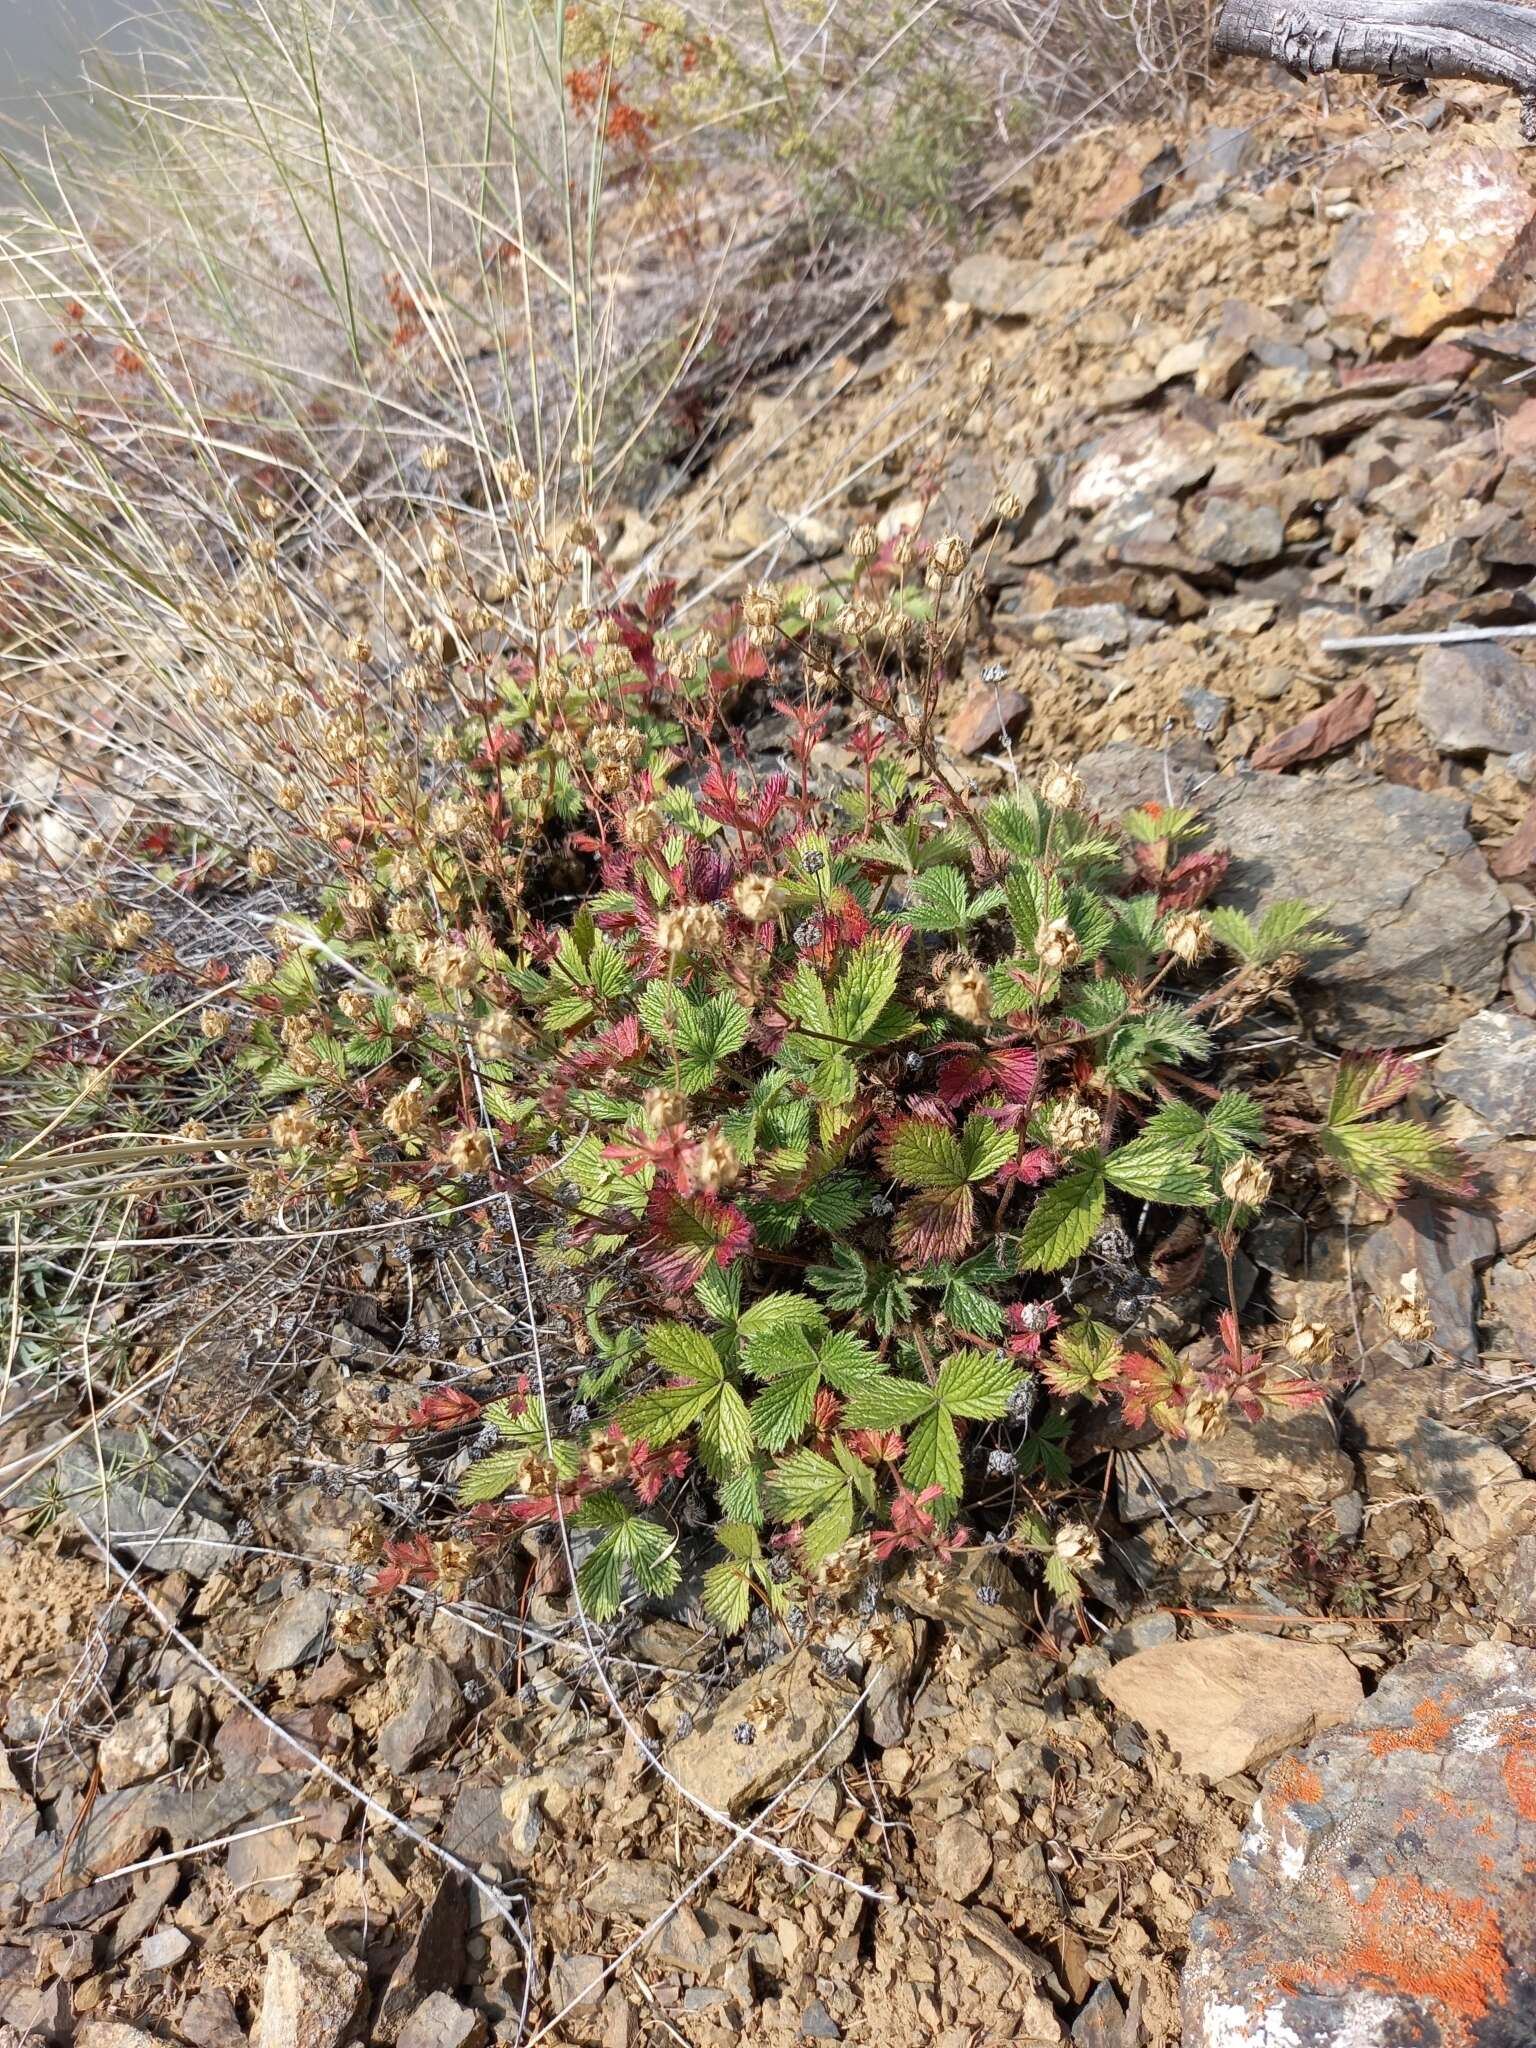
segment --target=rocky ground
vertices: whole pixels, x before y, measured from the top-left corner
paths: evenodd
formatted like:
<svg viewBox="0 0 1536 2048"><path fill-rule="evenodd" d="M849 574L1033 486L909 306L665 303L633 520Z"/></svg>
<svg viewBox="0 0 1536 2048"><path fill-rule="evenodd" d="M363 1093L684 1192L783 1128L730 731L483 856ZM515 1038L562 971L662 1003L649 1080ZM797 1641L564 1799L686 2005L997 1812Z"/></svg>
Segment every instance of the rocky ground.
<svg viewBox="0 0 1536 2048"><path fill-rule="evenodd" d="M996 1553L897 1580L833 1642L722 1647L686 1599L594 1640L571 1605L562 1557L539 1542L454 1584L376 1595L376 1531L441 1509L466 1439L409 1428L427 1384L488 1392L516 1373L530 1338L505 1245L267 1260L260 1292L236 1264L144 1337L152 1391L99 1430L112 1488L99 1499L97 1421L14 1381L0 1413L0 1464L16 1526L0 1551L0 2038L112 2048L521 2042L1076 2044L1081 2048L1514 2043L1536 2035L1527 1877L1536 1843L1536 949L1536 674L1514 637L1340 652L1339 640L1534 623L1536 154L1519 145L1517 108L1489 89L1317 96L1267 84L1232 92L1194 134L1153 126L1086 139L996 196L976 248L945 275L909 279L859 353L752 395L706 479L614 521L617 559L661 549L704 590L836 560L856 520L980 534L986 603L946 716L955 768L985 787L1046 757L1075 757L1104 802L1194 794L1234 856L1228 896L1301 895L1328 907L1351 944L1286 1015L1255 1022L1250 1055L1274 1086L1316 1093L1339 1046L1419 1048L1422 1104L1475 1158L1473 1199L1386 1213L1296 1178L1287 1214L1250 1238L1242 1279L1259 1313L1317 1315L1347 1334L1356 1376L1334 1411L1190 1445L1082 1435L1073 1454L1105 1477L1106 1560L1083 1616L1046 1615ZM1429 1290L1434 1341L1392 1338L1375 1303L1413 1268ZM547 1339L576 1340L555 1284L539 1300ZM1001 488L1024 504L1007 528L986 526Z"/></svg>

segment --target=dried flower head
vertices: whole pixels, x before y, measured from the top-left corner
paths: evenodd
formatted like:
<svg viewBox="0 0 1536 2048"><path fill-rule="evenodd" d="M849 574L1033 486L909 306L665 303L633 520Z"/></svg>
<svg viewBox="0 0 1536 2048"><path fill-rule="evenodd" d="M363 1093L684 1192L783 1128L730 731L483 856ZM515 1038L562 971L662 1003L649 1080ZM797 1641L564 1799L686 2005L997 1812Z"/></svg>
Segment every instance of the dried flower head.
<svg viewBox="0 0 1536 2048"><path fill-rule="evenodd" d="M770 587L749 585L741 598L742 614L748 625L763 633L770 633L777 625L782 612L782 599L779 593Z"/></svg>
<svg viewBox="0 0 1536 2048"><path fill-rule="evenodd" d="M496 1008L480 1020L475 1029L475 1045L478 1055L485 1060L497 1062L510 1061L530 1043L532 1034L528 1026L512 1012Z"/></svg>
<svg viewBox="0 0 1536 2048"><path fill-rule="evenodd" d="M202 1037L206 1042L217 1043L225 1038L230 1028L230 1018L226 1012L213 1008L206 1008L199 1015L199 1030Z"/></svg>
<svg viewBox="0 0 1536 2048"><path fill-rule="evenodd" d="M687 1152L686 1161L692 1181L699 1189L711 1194L727 1191L736 1184L741 1172L741 1163L736 1150L719 1129L710 1132Z"/></svg>
<svg viewBox="0 0 1536 2048"><path fill-rule="evenodd" d="M1043 968L1052 972L1066 971L1081 959L1082 947L1069 920L1063 917L1052 920L1042 928L1037 943L1038 957Z"/></svg>
<svg viewBox="0 0 1536 2048"><path fill-rule="evenodd" d="M149 914L142 910L136 910L113 922L109 929L109 938L113 947L120 950L127 950L141 943L149 937L153 929L153 921Z"/></svg>
<svg viewBox="0 0 1536 2048"><path fill-rule="evenodd" d="M493 1161L494 1151L490 1133L482 1129L469 1129L456 1132L450 1141L447 1151L449 1163L456 1173L466 1175L479 1175L487 1171Z"/></svg>
<svg viewBox="0 0 1536 2048"><path fill-rule="evenodd" d="M1195 964L1213 953L1215 942L1209 919L1200 911L1181 911L1169 915L1164 924L1164 942L1175 958L1183 964Z"/></svg>
<svg viewBox="0 0 1536 2048"><path fill-rule="evenodd" d="M1230 1419L1229 1404L1224 1394L1200 1387L1190 1395L1181 1412L1181 1420L1189 1438L1194 1441L1207 1440L1224 1434Z"/></svg>
<svg viewBox="0 0 1536 2048"><path fill-rule="evenodd" d="M732 900L740 914L753 925L764 922L778 915L789 905L789 893L778 880L768 876L749 874L738 880L732 891Z"/></svg>
<svg viewBox="0 0 1536 2048"><path fill-rule="evenodd" d="M1074 1092L1051 1104L1045 1119L1051 1150L1065 1157L1099 1145L1102 1128L1102 1116L1100 1111Z"/></svg>
<svg viewBox="0 0 1536 2048"><path fill-rule="evenodd" d="M713 904L686 904L658 913L656 935L658 947L670 957L718 951L724 942L726 934L725 922L719 907Z"/></svg>
<svg viewBox="0 0 1536 2048"><path fill-rule="evenodd" d="M647 801L637 806L622 819L621 826L625 839L634 847L642 850L658 844L665 834L667 827L665 815L657 802Z"/></svg>
<svg viewBox="0 0 1536 2048"><path fill-rule="evenodd" d="M687 1099L681 1092L668 1088L657 1086L645 1089L642 1099L643 1110L646 1123L654 1131L669 1129L684 1122L687 1114Z"/></svg>
<svg viewBox="0 0 1536 2048"><path fill-rule="evenodd" d="M269 848L258 845L250 848L247 857L247 869L252 878L256 880L269 880L276 874L278 865L275 853Z"/></svg>
<svg viewBox="0 0 1536 2048"><path fill-rule="evenodd" d="M1085 793L1085 783L1069 766L1057 762L1047 768L1041 779L1040 792L1044 801L1054 809L1069 810L1075 809L1082 803Z"/></svg>
<svg viewBox="0 0 1536 2048"><path fill-rule="evenodd" d="M427 1021L427 1010L423 1001L415 995L407 995L400 998L393 1004L391 1014L391 1028L397 1034L409 1037L420 1031Z"/></svg>
<svg viewBox="0 0 1536 2048"><path fill-rule="evenodd" d="M1221 1192L1235 1208L1260 1209L1269 1198L1273 1183L1272 1173L1261 1161L1248 1154L1230 1163L1221 1176Z"/></svg>
<svg viewBox="0 0 1536 2048"><path fill-rule="evenodd" d="M369 1022L373 1015L373 998L362 989L353 988L342 991L337 998L337 1007L345 1018L354 1025L361 1026Z"/></svg>
<svg viewBox="0 0 1536 2048"><path fill-rule="evenodd" d="M866 524L861 526L855 531L850 544L850 552L855 562L863 563L872 560L879 551L879 543L878 534L873 526Z"/></svg>
<svg viewBox="0 0 1536 2048"><path fill-rule="evenodd" d="M419 1132L425 1120L425 1110L422 1098L422 1082L418 1077L410 1082L387 1101L381 1114L381 1120L388 1131L398 1139L408 1138Z"/></svg>
<svg viewBox="0 0 1536 2048"><path fill-rule="evenodd" d="M949 532L933 543L927 560L930 576L948 580L958 577L964 570L969 552L958 533Z"/></svg>
<svg viewBox="0 0 1536 2048"><path fill-rule="evenodd" d="M1326 1324L1310 1320L1298 1313L1287 1330L1283 1341L1287 1352L1292 1359L1309 1369L1326 1367L1333 1359L1335 1347L1334 1331Z"/></svg>
<svg viewBox="0 0 1536 2048"><path fill-rule="evenodd" d="M437 443L423 447L420 458L423 468L430 474L440 474L448 468L451 458L450 450L445 444Z"/></svg>
<svg viewBox="0 0 1536 2048"><path fill-rule="evenodd" d="M1102 1545L1094 1530L1082 1522L1069 1522L1061 1525L1055 1533L1054 1548L1056 1556L1074 1573L1092 1569L1101 1561Z"/></svg>
<svg viewBox="0 0 1536 2048"><path fill-rule="evenodd" d="M1417 1269L1410 1269L1401 1276L1397 1293L1383 1300L1382 1305L1384 1319L1391 1334L1402 1342L1421 1343L1433 1341L1435 1325L1421 1276Z"/></svg>
<svg viewBox="0 0 1536 2048"><path fill-rule="evenodd" d="M275 1114L271 1120L270 1133L273 1144L283 1150L299 1150L313 1145L321 1133L321 1124L307 1103L301 1101Z"/></svg>
<svg viewBox="0 0 1536 2048"><path fill-rule="evenodd" d="M952 968L945 978L940 993L943 1006L962 1021L974 1024L984 1024L991 1015L992 1001L990 982L984 969L974 962L964 962Z"/></svg>

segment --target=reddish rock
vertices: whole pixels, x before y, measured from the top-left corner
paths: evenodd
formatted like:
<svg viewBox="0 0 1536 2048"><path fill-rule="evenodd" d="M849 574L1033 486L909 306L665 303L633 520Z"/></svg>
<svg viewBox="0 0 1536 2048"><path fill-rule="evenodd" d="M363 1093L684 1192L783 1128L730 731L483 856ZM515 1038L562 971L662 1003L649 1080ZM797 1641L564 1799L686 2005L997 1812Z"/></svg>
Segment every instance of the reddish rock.
<svg viewBox="0 0 1536 2048"><path fill-rule="evenodd" d="M1272 1766L1232 1870L1233 1895L1195 1919L1183 1985L1184 2048L1372 2048L1419 2043L1445 2048L1507 2048L1536 2039L1536 1917L1527 1873L1536 1857L1536 1652L1491 1643L1465 1648L1420 1645L1381 1685L1358 1719Z"/></svg>
<svg viewBox="0 0 1536 2048"><path fill-rule="evenodd" d="M1359 318L1398 337L1419 338L1473 312L1506 313L1514 310L1514 290L1536 244L1536 210L1516 152L1455 142L1428 150L1412 170L1387 190L1379 206L1350 220L1341 231L1323 285L1324 306L1337 319Z"/></svg>
<svg viewBox="0 0 1536 2048"><path fill-rule="evenodd" d="M1028 698L1005 684L977 682L945 726L945 740L954 751L969 756L980 753L1017 729L1028 710Z"/></svg>

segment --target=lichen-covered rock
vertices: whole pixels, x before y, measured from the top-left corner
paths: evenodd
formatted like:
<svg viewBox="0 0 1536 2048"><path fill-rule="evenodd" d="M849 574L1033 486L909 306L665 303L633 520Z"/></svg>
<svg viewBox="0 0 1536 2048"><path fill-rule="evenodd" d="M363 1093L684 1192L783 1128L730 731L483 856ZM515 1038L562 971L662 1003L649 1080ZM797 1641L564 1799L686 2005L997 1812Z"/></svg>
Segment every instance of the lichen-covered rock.
<svg viewBox="0 0 1536 2048"><path fill-rule="evenodd" d="M1358 1718L1272 1766L1232 1871L1234 1894L1195 1919L1183 1986L1184 2048L1510 2048L1536 2040L1536 1914L1528 1873L1536 1856L1536 1652L1497 1644L1419 1647L1386 1679Z"/></svg>

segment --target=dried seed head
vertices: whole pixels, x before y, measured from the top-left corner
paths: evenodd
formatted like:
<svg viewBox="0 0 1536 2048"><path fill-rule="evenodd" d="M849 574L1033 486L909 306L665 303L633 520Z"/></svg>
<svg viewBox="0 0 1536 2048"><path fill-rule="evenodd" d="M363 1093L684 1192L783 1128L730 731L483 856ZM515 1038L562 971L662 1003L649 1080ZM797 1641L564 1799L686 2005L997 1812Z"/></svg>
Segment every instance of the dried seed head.
<svg viewBox="0 0 1536 2048"><path fill-rule="evenodd" d="M149 914L142 910L137 910L112 923L109 932L110 942L115 949L126 950L140 944L150 936L154 925Z"/></svg>
<svg viewBox="0 0 1536 2048"><path fill-rule="evenodd" d="M879 549L878 534L873 526L867 524L861 526L855 531L850 544L850 553L856 562L867 562L875 557Z"/></svg>
<svg viewBox="0 0 1536 2048"><path fill-rule="evenodd" d="M1334 1333L1328 1325L1297 1315L1285 1334L1284 1345L1289 1356L1299 1364L1312 1368L1326 1367L1334 1357L1335 1342Z"/></svg>
<svg viewBox="0 0 1536 2048"><path fill-rule="evenodd" d="M265 986L273 980L276 972L276 963L268 957L254 954L247 957L242 970L242 979L245 985L253 987Z"/></svg>
<svg viewBox="0 0 1536 2048"><path fill-rule="evenodd" d="M445 444L430 444L422 449L420 458L424 469L430 474L440 474L448 468L451 458L450 450Z"/></svg>
<svg viewBox="0 0 1536 2048"><path fill-rule="evenodd" d="M670 957L717 951L725 941L725 921L717 905L710 904L688 904L660 912L657 919L657 945Z"/></svg>
<svg viewBox="0 0 1536 2048"><path fill-rule="evenodd" d="M185 1142L197 1144L207 1143L211 1137L210 1127L201 1119L188 1119L178 1127L177 1136Z"/></svg>
<svg viewBox="0 0 1536 2048"><path fill-rule="evenodd" d="M1225 1397L1211 1390L1199 1389L1190 1395L1181 1412L1181 1419L1189 1438L1194 1441L1208 1440L1224 1433L1229 1421L1229 1408Z"/></svg>
<svg viewBox="0 0 1536 2048"><path fill-rule="evenodd" d="M480 1175L487 1171L493 1160L493 1147L490 1134L481 1128L457 1131L449 1143L447 1157L455 1173L466 1175Z"/></svg>
<svg viewBox="0 0 1536 2048"><path fill-rule="evenodd" d="M1261 1208L1269 1198L1273 1183L1272 1173L1262 1162L1245 1154L1226 1168L1221 1178L1222 1193L1235 1208Z"/></svg>
<svg viewBox="0 0 1536 2048"><path fill-rule="evenodd" d="M659 805L652 800L639 805L622 820L623 835L631 846L642 850L657 844L666 833L666 818Z"/></svg>
<svg viewBox="0 0 1536 2048"><path fill-rule="evenodd" d="M282 1150L299 1150L313 1145L321 1133L321 1124L307 1103L299 1102L273 1116L270 1127L272 1143Z"/></svg>
<svg viewBox="0 0 1536 2048"><path fill-rule="evenodd" d="M230 1028L230 1019L227 1013L213 1008L206 1008L199 1015L199 1030L203 1039L210 1043L217 1043L225 1038Z"/></svg>
<svg viewBox="0 0 1536 2048"><path fill-rule="evenodd" d="M1183 964L1194 964L1208 957L1214 949L1214 938L1208 918L1198 910L1171 913L1164 924L1164 941L1169 951Z"/></svg>
<svg viewBox="0 0 1536 2048"><path fill-rule="evenodd" d="M361 665L372 661L374 653L372 643L365 634L358 633L350 636L345 645L344 654L348 661Z"/></svg>
<svg viewBox="0 0 1536 2048"><path fill-rule="evenodd" d="M656 1086L645 1089L642 1101L646 1124L654 1131L668 1129L680 1124L685 1120L687 1112L687 1099L680 1092L667 1088Z"/></svg>
<svg viewBox="0 0 1536 2048"><path fill-rule="evenodd" d="M1054 1547L1057 1557L1074 1572L1091 1569L1099 1563L1102 1556L1102 1547L1098 1536L1088 1525L1078 1522L1069 1522L1060 1526L1055 1534Z"/></svg>
<svg viewBox="0 0 1536 2048"><path fill-rule="evenodd" d="M1025 508L1020 496L1010 488L1001 492L995 501L993 509L995 517L999 523L1008 524L1015 523L1023 517Z"/></svg>
<svg viewBox="0 0 1536 2048"><path fill-rule="evenodd" d="M686 1156L690 1175L695 1185L705 1192L713 1194L729 1190L740 1177L741 1167L739 1154L719 1129L709 1132L698 1144L690 1148Z"/></svg>
<svg viewBox="0 0 1536 2048"><path fill-rule="evenodd" d="M248 851L247 862L248 872L254 880L267 880L272 878L277 870L277 861L275 853L269 848L262 846L254 846Z"/></svg>
<svg viewBox="0 0 1536 2048"><path fill-rule="evenodd" d="M742 614L749 626L765 633L771 633L778 623L782 610L782 600L780 594L770 587L749 585L741 600Z"/></svg>
<svg viewBox="0 0 1536 2048"><path fill-rule="evenodd" d="M398 999L393 1005L391 1015L391 1028L397 1034L409 1037L420 1031L427 1021L427 1011L424 1002L417 996L407 995Z"/></svg>
<svg viewBox="0 0 1536 2048"><path fill-rule="evenodd" d="M1102 1112L1074 1092L1051 1104L1045 1119L1051 1150L1064 1157L1098 1146L1102 1130Z"/></svg>
<svg viewBox="0 0 1536 2048"><path fill-rule="evenodd" d="M968 552L959 534L951 532L944 535L934 543L929 553L928 566L931 573L942 579L949 580L959 576L965 568Z"/></svg>
<svg viewBox="0 0 1536 2048"><path fill-rule="evenodd" d="M1069 921L1065 918L1058 918L1047 924L1041 931L1038 942L1038 954L1042 967L1050 971L1064 971L1077 963L1082 953L1081 945Z"/></svg>
<svg viewBox="0 0 1536 2048"><path fill-rule="evenodd" d="M513 1012L496 1008L480 1020L475 1030L475 1050L484 1061L506 1062L511 1060L530 1043L531 1031Z"/></svg>
<svg viewBox="0 0 1536 2048"><path fill-rule="evenodd" d="M1048 767L1042 776L1040 790L1043 800L1054 809L1070 810L1079 807L1086 792L1084 782L1069 766L1058 763Z"/></svg>
<svg viewBox="0 0 1536 2048"><path fill-rule="evenodd" d="M386 1129L398 1139L408 1138L420 1130L425 1119L425 1112L422 1100L422 1084L419 1078L413 1080L388 1100L381 1114L381 1119Z"/></svg>
<svg viewBox="0 0 1536 2048"><path fill-rule="evenodd" d="M940 993L943 1006L962 1021L981 1025L990 1018L992 1006L990 982L984 970L974 962L965 962L951 969L943 982Z"/></svg>
<svg viewBox="0 0 1536 2048"><path fill-rule="evenodd" d="M732 900L740 914L751 924L762 923L780 914L789 904L789 894L779 881L769 876L750 874L738 880L732 891Z"/></svg>
<svg viewBox="0 0 1536 2048"><path fill-rule="evenodd" d="M1421 1277L1417 1269L1412 1269L1401 1276L1398 1292L1382 1302L1384 1319L1391 1334L1403 1342L1422 1343L1431 1341L1435 1334L1435 1326Z"/></svg>
<svg viewBox="0 0 1536 2048"><path fill-rule="evenodd" d="M360 1026L370 1021L373 1014L373 999L362 989L349 989L341 992L337 998L337 1005L343 1016L355 1025Z"/></svg>

